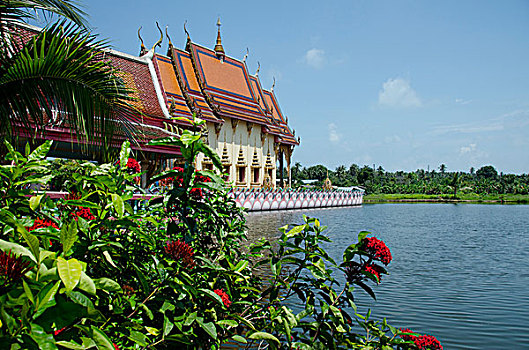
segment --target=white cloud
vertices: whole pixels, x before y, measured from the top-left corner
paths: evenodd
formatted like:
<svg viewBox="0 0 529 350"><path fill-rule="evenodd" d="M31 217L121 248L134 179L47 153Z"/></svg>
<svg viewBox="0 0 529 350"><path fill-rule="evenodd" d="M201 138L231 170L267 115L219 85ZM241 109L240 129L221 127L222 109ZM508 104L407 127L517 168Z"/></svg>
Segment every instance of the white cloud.
<svg viewBox="0 0 529 350"><path fill-rule="evenodd" d="M338 132L338 128L336 124L334 123L330 123L329 125L328 123L329 137L329 141L333 143L338 143L341 139L342 135L339 133Z"/></svg>
<svg viewBox="0 0 529 350"><path fill-rule="evenodd" d="M462 155L472 153L476 151L476 146L478 146L474 143L473 143L466 146L462 146L460 149L459 153Z"/></svg>
<svg viewBox="0 0 529 350"><path fill-rule="evenodd" d="M325 51L320 49L312 48L305 53L303 60L306 64L314 68L321 68L323 65L325 61Z"/></svg>
<svg viewBox="0 0 529 350"><path fill-rule="evenodd" d="M422 106L422 103L416 92L411 87L409 81L402 78L390 79L383 83L382 89L379 93L378 103L383 106L407 108L408 107L418 107Z"/></svg>
<svg viewBox="0 0 529 350"><path fill-rule="evenodd" d="M464 105L468 104L472 102L472 100L467 100L459 98L455 99L455 101L457 104Z"/></svg>

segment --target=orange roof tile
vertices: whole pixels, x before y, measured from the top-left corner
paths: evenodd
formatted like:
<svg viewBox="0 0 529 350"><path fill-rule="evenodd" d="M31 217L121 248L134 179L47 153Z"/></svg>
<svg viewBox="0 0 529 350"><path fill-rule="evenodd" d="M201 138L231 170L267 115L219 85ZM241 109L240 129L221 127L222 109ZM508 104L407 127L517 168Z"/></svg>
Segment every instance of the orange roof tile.
<svg viewBox="0 0 529 350"><path fill-rule="evenodd" d="M250 78L244 63L227 56L221 61L212 50L190 43L189 48L196 72L199 83L202 83L202 90L210 104L218 107L218 114L223 117L227 117L245 120L265 125L269 123L270 120L259 104L250 82Z"/></svg>

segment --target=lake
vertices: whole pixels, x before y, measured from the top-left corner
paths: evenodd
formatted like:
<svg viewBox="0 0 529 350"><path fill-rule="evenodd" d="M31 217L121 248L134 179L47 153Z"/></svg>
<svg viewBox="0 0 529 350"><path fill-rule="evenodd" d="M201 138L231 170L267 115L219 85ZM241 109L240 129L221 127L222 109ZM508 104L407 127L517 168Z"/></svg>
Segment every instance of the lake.
<svg viewBox="0 0 529 350"><path fill-rule="evenodd" d="M329 227L328 234L334 242L327 246L332 257L341 261L342 252L350 243L355 242L359 231L366 230L383 240L391 250L394 259L388 267L390 275L384 276L380 285L374 288L378 301L373 301L361 290L357 291L359 311L365 313L368 307L372 309L374 318L386 317L391 325L433 335L439 339L445 349L529 349L529 206L519 205L443 204L399 204L365 204L361 207L301 210L277 212L249 213L247 217L250 238L265 237L273 241L278 235L277 228L286 224L302 222L302 214L319 218L322 224Z"/></svg>

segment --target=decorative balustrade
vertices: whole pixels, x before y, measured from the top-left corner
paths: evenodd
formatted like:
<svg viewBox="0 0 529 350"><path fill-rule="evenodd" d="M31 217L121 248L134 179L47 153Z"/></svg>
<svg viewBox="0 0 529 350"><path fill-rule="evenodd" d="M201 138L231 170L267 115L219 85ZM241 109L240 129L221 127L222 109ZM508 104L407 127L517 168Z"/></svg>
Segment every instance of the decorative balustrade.
<svg viewBox="0 0 529 350"><path fill-rule="evenodd" d="M351 206L361 205L363 201L363 196L364 192L360 190L339 190L325 191L321 190L317 191L303 190L266 190L252 189L244 190L231 189L228 195L235 200L238 206L243 207L250 211L286 210L293 209L320 208L328 207Z"/></svg>
<svg viewBox="0 0 529 350"><path fill-rule="evenodd" d="M228 194L236 202L239 207L243 207L250 211L284 210L348 206L357 206L362 204L364 192L360 190L337 190L327 191L321 190L317 191L301 190L271 190L249 189L245 190L231 189ZM130 201L132 208L136 211L149 200L160 195L144 194L134 194ZM63 192L45 192L52 199L64 198L67 193Z"/></svg>

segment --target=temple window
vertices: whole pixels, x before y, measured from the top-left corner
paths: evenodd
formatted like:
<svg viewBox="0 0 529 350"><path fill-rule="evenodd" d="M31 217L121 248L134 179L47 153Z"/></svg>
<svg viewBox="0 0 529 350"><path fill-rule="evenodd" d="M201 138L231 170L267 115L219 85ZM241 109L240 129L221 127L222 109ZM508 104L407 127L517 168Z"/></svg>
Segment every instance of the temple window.
<svg viewBox="0 0 529 350"><path fill-rule="evenodd" d="M246 179L245 180L246 172L246 167L238 167L238 182L241 183L245 183Z"/></svg>
<svg viewBox="0 0 529 350"><path fill-rule="evenodd" d="M253 171L253 183L259 183L260 181L260 175L259 177L260 173L260 169L258 168L254 168L252 169Z"/></svg>

